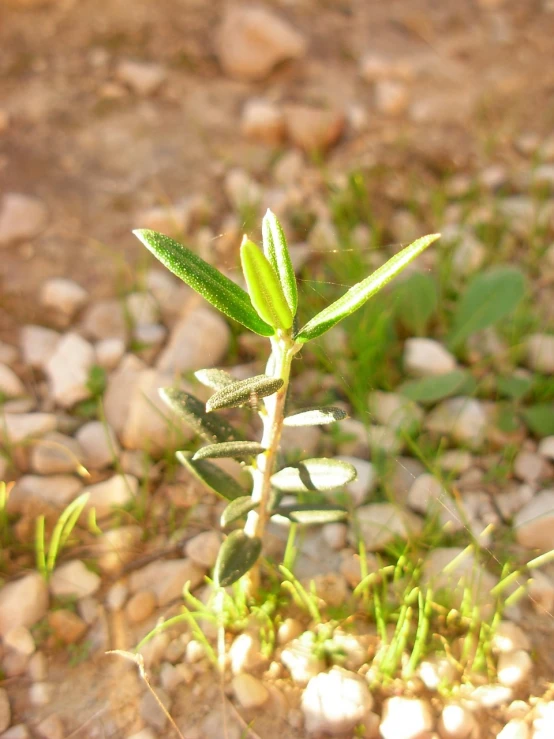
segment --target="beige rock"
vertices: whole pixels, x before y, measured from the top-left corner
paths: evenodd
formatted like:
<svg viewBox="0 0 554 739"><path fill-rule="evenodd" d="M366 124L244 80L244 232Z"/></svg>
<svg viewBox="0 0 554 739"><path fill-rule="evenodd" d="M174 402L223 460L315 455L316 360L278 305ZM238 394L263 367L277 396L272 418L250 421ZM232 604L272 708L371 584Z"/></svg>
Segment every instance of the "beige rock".
<svg viewBox="0 0 554 739"><path fill-rule="evenodd" d="M232 689L236 699L242 708L247 709L260 708L266 703L269 697L269 691L260 680L246 673L240 673L233 678L232 683Z"/></svg>
<svg viewBox="0 0 554 739"><path fill-rule="evenodd" d="M487 416L481 403L477 399L466 397L454 397L441 402L427 417L425 421L426 428L433 433L449 435L454 440L460 443L469 445L473 448L478 448L484 441L487 425Z"/></svg>
<svg viewBox="0 0 554 739"><path fill-rule="evenodd" d="M308 733L340 734L352 732L355 726L361 722L364 716L373 706L373 699L366 684L357 674L338 667L334 667L327 673L321 673L310 680L302 696L301 705Z"/></svg>
<svg viewBox="0 0 554 739"><path fill-rule="evenodd" d="M520 649L513 651L501 653L498 659L497 672L499 683L508 687L516 687L527 681L533 669L533 662L527 651Z"/></svg>
<svg viewBox="0 0 554 739"><path fill-rule="evenodd" d="M184 372L201 368L217 366L224 356L228 347L230 336L230 331L225 321L211 309L200 306L183 317L173 330L167 346L158 359L157 367L160 371L171 374Z"/></svg>
<svg viewBox="0 0 554 739"><path fill-rule="evenodd" d="M433 729L434 721L431 708L426 701L414 698L405 698L399 696L386 699L383 706L381 723L379 727L382 739L417 739Z"/></svg>
<svg viewBox="0 0 554 739"><path fill-rule="evenodd" d="M0 396L7 398L17 398L25 395L25 387L19 378L11 368L4 364L0 363Z"/></svg>
<svg viewBox="0 0 554 739"><path fill-rule="evenodd" d="M52 394L57 403L67 409L90 396L90 390L88 386L89 373L94 363L94 351L91 345L76 333L68 333L62 337L58 343L54 352L44 368L49 380Z"/></svg>
<svg viewBox="0 0 554 739"><path fill-rule="evenodd" d="M512 719L505 725L497 735L496 739L530 739L530 730L528 725L523 719ZM532 736L537 736L537 733Z"/></svg>
<svg viewBox="0 0 554 739"><path fill-rule="evenodd" d="M399 116L405 113L409 104L408 88L401 82L396 80L378 80L375 84L375 103L378 111L388 116Z"/></svg>
<svg viewBox="0 0 554 739"><path fill-rule="evenodd" d="M285 126L283 113L277 106L269 101L262 99L252 99L247 102L242 114L241 125L242 134L253 140L261 142L268 145L274 146L280 144L285 134Z"/></svg>
<svg viewBox="0 0 554 739"><path fill-rule="evenodd" d="M34 472L43 475L61 474L75 472L83 461L83 451L79 443L71 437L56 432L52 432L45 435L32 446L31 457L31 467Z"/></svg>
<svg viewBox="0 0 554 739"><path fill-rule="evenodd" d="M48 624L52 629L56 638L67 644L72 644L80 640L84 635L88 628L86 623L73 612L67 609L58 609L48 613Z"/></svg>
<svg viewBox="0 0 554 739"><path fill-rule="evenodd" d="M420 533L422 529L422 522L417 516L395 505L388 503L374 503L357 508L357 515L360 534L363 538L367 551L380 551L397 536L407 539L411 535Z"/></svg>
<svg viewBox="0 0 554 739"><path fill-rule="evenodd" d="M37 503L41 503L58 508L63 508L79 494L83 488L83 483L76 477L69 475L53 475L46 477L35 475L23 475L17 482L11 493L9 500L8 510L12 512L19 512L25 510L26 506Z"/></svg>
<svg viewBox="0 0 554 739"><path fill-rule="evenodd" d="M453 371L456 367L456 361L453 355L438 342L432 339L424 338L412 338L405 341L404 354L404 365L407 373L417 377L423 377L441 375Z"/></svg>
<svg viewBox="0 0 554 739"><path fill-rule="evenodd" d="M554 373L554 335L542 334L537 333L528 337L526 346L527 352L527 361L528 365L532 370L543 373L548 374Z"/></svg>
<svg viewBox="0 0 554 739"><path fill-rule="evenodd" d="M53 330L42 326L34 325L25 325L21 331L20 342L23 359L26 364L34 368L40 369L44 369L50 358L54 352L60 339L60 334Z"/></svg>
<svg viewBox="0 0 554 739"><path fill-rule="evenodd" d="M97 364L107 370L111 370L117 367L125 352L125 342L120 338L108 338L98 341L94 347L95 353L95 360Z"/></svg>
<svg viewBox="0 0 554 739"><path fill-rule="evenodd" d="M84 465L88 469L100 470L113 465L119 456L120 450L119 444L113 431L108 424L103 423L99 421L90 421L82 426L77 432L76 437L82 451Z"/></svg>
<svg viewBox="0 0 554 739"><path fill-rule="evenodd" d="M98 566L102 572L111 573L115 574L120 571L123 566L134 558L140 551L140 543L142 536L142 529L138 526L130 525L108 530L95 540L94 552Z"/></svg>
<svg viewBox="0 0 554 739"><path fill-rule="evenodd" d="M439 720L438 729L441 739L469 739L477 733L477 723L475 717L469 709L459 704L448 704L443 709Z"/></svg>
<svg viewBox="0 0 554 739"><path fill-rule="evenodd" d="M89 306L84 313L82 324L82 329L85 336L96 341L111 338L116 338L120 339L126 343L128 331L125 315L121 301L114 299L98 301Z"/></svg>
<svg viewBox="0 0 554 739"><path fill-rule="evenodd" d="M43 306L60 314L69 320L84 306L88 298L87 291L74 281L63 278L54 278L47 281L42 287L40 293L40 300Z"/></svg>
<svg viewBox="0 0 554 739"><path fill-rule="evenodd" d="M215 564L218 555L222 540L221 535L215 531L206 531L195 536L187 542L185 549L185 553L198 567L210 570Z"/></svg>
<svg viewBox="0 0 554 739"><path fill-rule="evenodd" d="M99 576L87 568L81 560L70 560L56 568L50 580L50 590L53 596L60 598L75 598L80 599L96 593L100 586L101 580Z"/></svg>
<svg viewBox="0 0 554 739"><path fill-rule="evenodd" d="M143 96L148 96L153 94L161 87L167 76L167 71L163 65L155 63L130 60L122 60L118 65L116 69L116 76L119 81L129 86L134 93Z"/></svg>
<svg viewBox="0 0 554 739"><path fill-rule="evenodd" d="M48 588L42 577L34 571L20 579L4 585L0 591L0 635L2 636L17 626L31 627L45 616L48 605Z"/></svg>
<svg viewBox="0 0 554 739"><path fill-rule="evenodd" d="M190 589L193 590L203 582L205 571L198 568L189 558L172 560L161 560L153 562L141 569L133 572L129 579L129 585L132 592L136 592L140 590L151 590L155 595L159 606L168 605L171 601L181 599L185 583L190 582Z"/></svg>
<svg viewBox="0 0 554 739"><path fill-rule="evenodd" d="M149 590L140 590L133 595L129 600L125 609L127 617L132 623L138 623L143 621L150 617L156 608L157 604L157 599L155 594Z"/></svg>
<svg viewBox="0 0 554 739"><path fill-rule="evenodd" d="M7 441L11 444L16 445L31 438L39 437L56 428L57 420L55 414L45 413L11 413L5 412L3 418L3 422L0 426L0 441Z"/></svg>
<svg viewBox="0 0 554 739"><path fill-rule="evenodd" d="M285 124L287 133L293 143L301 149L309 153L315 151L324 152L336 143L342 134L345 124L345 117L343 112L338 110L314 108L303 104L291 104L284 107Z"/></svg>
<svg viewBox="0 0 554 739"><path fill-rule="evenodd" d="M0 207L0 248L14 242L36 238L44 229L48 219L48 211L43 202L32 196L16 193L6 193L3 198Z"/></svg>
<svg viewBox="0 0 554 739"><path fill-rule="evenodd" d="M518 543L522 546L532 549L539 549L543 551L548 551L554 548L554 490L543 490L517 513L514 519L514 527Z"/></svg>
<svg viewBox="0 0 554 739"><path fill-rule="evenodd" d="M87 492L90 496L87 503L86 509L95 508L97 516L101 517L110 513L115 508L124 506L136 497L138 490L138 480L131 475L114 475L114 476L102 482L87 486L83 492Z"/></svg>

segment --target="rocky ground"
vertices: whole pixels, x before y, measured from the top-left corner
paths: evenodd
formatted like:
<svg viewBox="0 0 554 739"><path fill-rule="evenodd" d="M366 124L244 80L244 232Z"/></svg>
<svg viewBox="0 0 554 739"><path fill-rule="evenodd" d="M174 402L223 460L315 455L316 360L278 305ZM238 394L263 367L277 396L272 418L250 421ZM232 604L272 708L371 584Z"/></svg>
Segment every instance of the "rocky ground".
<svg viewBox="0 0 554 739"><path fill-rule="evenodd" d="M188 241L202 256L238 279L236 253L243 229L258 236L261 213L269 205L284 221L308 316L412 238L441 229L444 237L415 267L438 283L437 301L425 318L397 314L392 292L367 320L339 328L304 357L292 384L299 405L331 399L351 414L336 432L305 429L285 435L283 449L290 455L338 454L358 469L358 479L345 490L357 523L314 526L301 535L294 574L306 587L315 582L311 612L278 588L280 604L260 626L260 614L229 605L227 674L220 685L201 636L216 644L213 623L204 619L199 633L183 622L157 634L140 649L155 692L185 737L363 736L387 739L542 738L554 736L554 570L548 565L518 576L505 595L522 585L525 596L502 611L491 592L505 573L554 548L554 309L554 154L551 57L554 50L554 14L550 2L374 2L276 2L261 9L213 2L113 2L10 2L2 4L0 143L5 189L0 205L0 396L2 400L0 478L10 482L0 512L2 588L0 592L0 737L163 737L176 732L131 663L107 650L132 650L160 621L181 613L183 582L204 603L211 597L205 582L218 552L221 505L175 464L173 451L196 443L160 402L156 389L176 383L202 394L191 373L200 367L225 366L241 379L263 369L265 346L231 326L162 268L148 261L130 229L147 226ZM458 619L468 592L474 621L500 619L490 643L488 671L478 672L460 639L472 619L432 622L436 635L410 675L405 643L395 673L381 684L385 636L375 627L375 612L353 592L362 579L358 540L363 541L370 573L395 562L403 550L424 582L455 593L447 606ZM448 338L468 282L482 271L497 264L517 265L525 281L525 295L510 316L452 346ZM62 509L85 493L83 513L47 577L37 571L37 520L44 515L47 547ZM275 526L265 546L269 560L282 558L287 533ZM402 600L390 582L391 616L387 633L391 639ZM248 415L238 410L235 420L257 433ZM239 465L225 468L244 484ZM474 551L454 560L472 540Z"/></svg>

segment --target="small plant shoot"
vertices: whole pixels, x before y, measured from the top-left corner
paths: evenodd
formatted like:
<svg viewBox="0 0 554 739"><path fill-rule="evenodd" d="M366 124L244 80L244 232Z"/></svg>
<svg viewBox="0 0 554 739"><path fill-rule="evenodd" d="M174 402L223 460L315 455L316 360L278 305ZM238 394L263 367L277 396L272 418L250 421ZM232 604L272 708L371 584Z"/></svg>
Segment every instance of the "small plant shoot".
<svg viewBox="0 0 554 739"><path fill-rule="evenodd" d="M215 392L205 405L187 392L168 388L160 389L161 397L207 444L195 453L179 451L177 459L210 490L229 503L220 520L223 527L234 526L221 546L215 567L214 580L217 586L226 587L248 574L248 593L255 595L260 582L259 563L267 523L274 516L300 525L343 520L348 513L344 508L329 502L323 491L338 491L355 478L356 470L350 465L333 459L308 459L292 467L277 468L282 427L327 424L342 420L347 415L338 407L287 408L294 404L287 397L292 362L301 348L359 309L440 236L433 234L419 239L396 255L374 273L348 290L343 296L313 317L300 330L295 330L298 305L297 285L283 228L273 213L268 210L262 224L262 249L244 236L241 248L241 261L248 292L243 290L191 251L170 238L150 230L135 230L136 236L164 265L229 318L270 340L269 357L265 374L239 381L220 369L202 369L195 373L198 380ZM263 429L260 440L246 440L218 413L222 410L239 406L254 408L261 418ZM251 484L248 490L209 460L231 456L242 462L250 474ZM298 505L290 502L290 495L299 497ZM286 505L279 504L285 494L289 497ZM309 504L302 496L309 493Z"/></svg>

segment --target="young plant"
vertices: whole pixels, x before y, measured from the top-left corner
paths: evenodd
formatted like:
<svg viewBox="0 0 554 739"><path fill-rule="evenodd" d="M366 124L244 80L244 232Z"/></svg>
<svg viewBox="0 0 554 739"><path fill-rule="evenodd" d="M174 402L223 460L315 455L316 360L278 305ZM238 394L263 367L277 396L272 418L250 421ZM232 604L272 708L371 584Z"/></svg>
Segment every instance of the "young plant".
<svg viewBox="0 0 554 739"><path fill-rule="evenodd" d="M35 540L35 545L37 568L42 577L48 582L55 568L57 559L59 554L66 544L74 528L90 497L90 493L83 493L70 503L60 515L52 533L47 552L45 530L45 516L41 515L36 519Z"/></svg>
<svg viewBox="0 0 554 739"><path fill-rule="evenodd" d="M356 474L353 465L330 459L308 459L296 465L276 470L282 427L326 424L343 419L347 415L337 407L305 408L290 412L286 409L291 363L304 344L320 336L358 309L440 236L435 234L417 240L298 329L296 320L298 301L296 281L283 229L274 214L268 210L262 224L263 251L245 236L241 246L241 261L248 293L188 249L168 237L150 230L138 230L134 232L144 245L169 269L224 314L252 331L269 339L271 348L265 374L236 382L223 370L205 369L195 373L198 380L215 391L205 405L189 393L173 388L160 390L163 400L209 444L194 454L186 451L177 452L178 460L210 489L228 502L220 521L224 528L246 517L245 526L230 533L222 544L215 567L214 584L220 587L228 586L250 571L250 592L254 592L259 584L258 563L267 522L274 516L284 517L294 523L306 524L342 520L348 514L344 508L327 502L323 492L337 489L353 480ZM216 411L249 404L256 407L264 425L260 443L246 440ZM252 486L249 492L209 459L233 456L242 461L251 473ZM283 503L284 494L295 496L308 494L311 502Z"/></svg>

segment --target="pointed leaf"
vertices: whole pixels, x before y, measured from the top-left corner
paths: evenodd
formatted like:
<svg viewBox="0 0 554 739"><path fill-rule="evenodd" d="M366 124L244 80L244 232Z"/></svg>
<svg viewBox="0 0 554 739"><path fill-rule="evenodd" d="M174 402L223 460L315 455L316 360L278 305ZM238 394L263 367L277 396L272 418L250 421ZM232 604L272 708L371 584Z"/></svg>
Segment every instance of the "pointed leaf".
<svg viewBox="0 0 554 739"><path fill-rule="evenodd" d="M420 238L393 257L374 273L361 282L355 285L340 298L322 311L308 322L299 332L296 337L297 341L303 343L322 335L336 324L359 309L366 301L381 289L432 243L438 239L441 234L434 234Z"/></svg>
<svg viewBox="0 0 554 739"><path fill-rule="evenodd" d="M231 533L223 543L219 551L214 570L214 580L216 587L226 587L237 581L253 567L261 554L262 542L258 537L248 537L241 529Z"/></svg>
<svg viewBox="0 0 554 739"><path fill-rule="evenodd" d="M277 329L286 330L291 328L293 321L293 315L285 297L277 274L268 260L258 246L245 238L241 246L240 254L243 271L252 303L262 320Z"/></svg>
<svg viewBox="0 0 554 739"><path fill-rule="evenodd" d="M205 405L208 412L222 408L231 407L236 407L244 404L255 398L262 398L273 394L279 390L283 384L283 380L279 378L274 378L263 375L259 375L254 377L239 381L234 382L212 395Z"/></svg>
<svg viewBox="0 0 554 739"><path fill-rule="evenodd" d="M297 504L299 505L281 506L276 509L273 514L283 516L294 522L305 525L330 523L344 520L348 517L348 513L347 509L331 504Z"/></svg>
<svg viewBox="0 0 554 739"><path fill-rule="evenodd" d="M297 286L296 279L287 244L286 238L280 222L272 212L268 209L262 223L263 251L279 278L285 298L293 316L296 314L298 301Z"/></svg>
<svg viewBox="0 0 554 739"><path fill-rule="evenodd" d="M247 293L237 285L186 247L164 235L148 229L141 229L132 231L150 252L172 272L220 311L256 333L265 336L274 335L274 329L259 317L255 310Z"/></svg>
<svg viewBox="0 0 554 739"><path fill-rule="evenodd" d="M315 458L306 460L293 467L287 467L274 474L271 479L271 483L279 490L292 493L300 492L333 490L354 480L357 475L355 467L349 463L333 459Z"/></svg>
<svg viewBox="0 0 554 739"><path fill-rule="evenodd" d="M336 407L330 406L328 407L312 407L297 410L284 419L284 425L289 426L303 426L322 425L342 420L347 418L347 414L343 409Z"/></svg>
<svg viewBox="0 0 554 739"><path fill-rule="evenodd" d="M227 372L220 369L213 368L209 369L203 369L199 370L194 373L195 377L204 385L214 390L219 390L235 381L233 377Z"/></svg>
<svg viewBox="0 0 554 739"><path fill-rule="evenodd" d="M420 272L415 272L395 288L393 299L395 311L403 325L410 331L417 334L423 334L428 322L436 309L438 302L438 292L436 282L431 275Z"/></svg>
<svg viewBox="0 0 554 739"><path fill-rule="evenodd" d="M220 415L206 412L204 403L189 393L175 388L160 388L159 393L163 401L199 435L206 441L210 443L219 443L237 440L241 437L240 433L236 430Z"/></svg>
<svg viewBox="0 0 554 739"><path fill-rule="evenodd" d="M220 521L220 525L224 528L237 520L245 517L250 511L255 509L258 505L258 503L253 501L250 496L243 496L234 500L226 507L221 515Z"/></svg>
<svg viewBox="0 0 554 739"><path fill-rule="evenodd" d="M427 377L405 382L398 388L398 392L415 402L426 403L434 403L438 401L454 395L469 395L475 390L476 384L474 379L468 371L464 370L456 370L442 375Z"/></svg>
<svg viewBox="0 0 554 739"><path fill-rule="evenodd" d="M453 320L453 326L449 341L450 347L456 348L471 335L490 326L504 318L514 311L518 304L525 294L525 278L523 274L518 268L506 265L500 265L492 268L485 272L476 275L469 284L457 307Z"/></svg>
<svg viewBox="0 0 554 739"><path fill-rule="evenodd" d="M538 437L544 437L554 435L554 404L549 404L545 403L532 406L523 411L523 416L526 423L530 430Z"/></svg>
<svg viewBox="0 0 554 739"><path fill-rule="evenodd" d="M176 456L180 463L184 466L210 490L222 498L230 501L240 497L245 496L246 492L238 482L227 473L217 466L205 460L200 460L196 461L192 459L192 454L187 451L177 451Z"/></svg>
<svg viewBox="0 0 554 739"><path fill-rule="evenodd" d="M235 442L226 442L210 445L202 448L197 451L192 458L194 461L203 459L216 458L252 457L267 451L259 443L247 441L237 441Z"/></svg>
<svg viewBox="0 0 554 739"><path fill-rule="evenodd" d="M532 390L535 380L534 376L521 376L514 374L512 375L502 375L497 378L497 390L502 396L514 399L515 400L520 400Z"/></svg>

